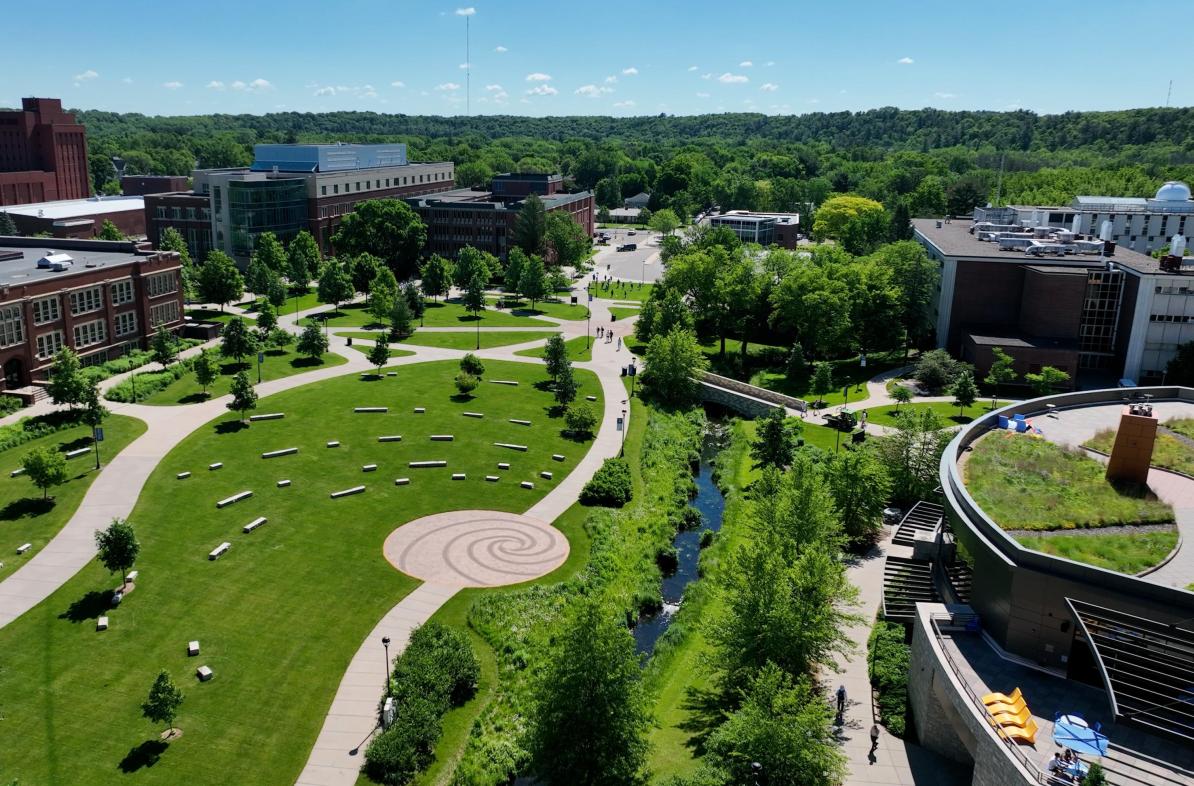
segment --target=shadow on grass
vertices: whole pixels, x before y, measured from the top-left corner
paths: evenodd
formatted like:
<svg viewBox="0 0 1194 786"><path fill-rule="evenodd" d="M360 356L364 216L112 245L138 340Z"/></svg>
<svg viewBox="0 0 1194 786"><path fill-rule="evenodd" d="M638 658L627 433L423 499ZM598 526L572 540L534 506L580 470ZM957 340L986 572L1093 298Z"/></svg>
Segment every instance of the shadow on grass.
<svg viewBox="0 0 1194 786"><path fill-rule="evenodd" d="M236 362L225 363L220 365L220 375L232 376L241 371L248 371L251 367L250 363L243 361Z"/></svg>
<svg viewBox="0 0 1194 786"><path fill-rule="evenodd" d="M118 766L121 771L127 774L135 772L143 768L151 767L155 765L169 746L166 742L159 740L148 740L131 749L121 761Z"/></svg>
<svg viewBox="0 0 1194 786"><path fill-rule="evenodd" d="M64 452L87 447L91 447L93 443L91 435L85 435L77 438L69 442L59 444L59 449Z"/></svg>
<svg viewBox="0 0 1194 786"><path fill-rule="evenodd" d="M290 360L290 365L294 368L309 368L323 365L324 362L322 358L301 357Z"/></svg>
<svg viewBox="0 0 1194 786"><path fill-rule="evenodd" d="M209 393L200 392L187 395L177 400L179 404L186 404L199 403L208 400L212 394Z"/></svg>
<svg viewBox="0 0 1194 786"><path fill-rule="evenodd" d="M27 517L31 518L43 515L53 509L55 503L55 499L34 498L30 497L11 501L0 510L0 520L15 520Z"/></svg>
<svg viewBox="0 0 1194 786"><path fill-rule="evenodd" d="M71 604L66 611L59 615L59 619L65 619L74 623L78 623L97 618L111 608L111 601L112 593L108 591L99 591L93 590Z"/></svg>
<svg viewBox="0 0 1194 786"><path fill-rule="evenodd" d="M457 393L451 396L451 400L457 403L466 403L472 400L476 397L470 393L466 394Z"/></svg>
<svg viewBox="0 0 1194 786"><path fill-rule="evenodd" d="M549 392L554 389L554 382L550 379L535 381L533 385L538 391Z"/></svg>
<svg viewBox="0 0 1194 786"><path fill-rule="evenodd" d="M236 433L244 429L248 428L248 424L238 419L229 421L222 421L215 426L215 430L217 434L229 434Z"/></svg>
<svg viewBox="0 0 1194 786"><path fill-rule="evenodd" d="M588 441L593 435L589 432L575 432L566 428L559 431L559 435L564 439L573 443L582 444Z"/></svg>
<svg viewBox="0 0 1194 786"><path fill-rule="evenodd" d="M690 686L686 689L682 705L688 716L678 727L691 735L685 742L685 746L691 749L695 756L703 756L708 738L728 718L728 705L725 697L715 690Z"/></svg>

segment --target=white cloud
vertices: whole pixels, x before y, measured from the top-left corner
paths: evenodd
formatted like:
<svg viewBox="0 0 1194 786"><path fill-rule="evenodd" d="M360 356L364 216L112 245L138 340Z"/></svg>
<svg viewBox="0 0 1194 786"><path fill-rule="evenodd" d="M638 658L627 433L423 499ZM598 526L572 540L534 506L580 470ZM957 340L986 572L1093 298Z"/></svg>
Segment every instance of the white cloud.
<svg viewBox="0 0 1194 786"><path fill-rule="evenodd" d="M322 96L349 95L365 98L372 98L377 96L374 86L367 84L359 86L333 85L335 86L320 86L316 84L308 84L307 88L314 88L313 96Z"/></svg>
<svg viewBox="0 0 1194 786"><path fill-rule="evenodd" d="M811 98L807 100L808 105L809 104L819 104L821 99L817 98Z"/></svg>
<svg viewBox="0 0 1194 786"><path fill-rule="evenodd" d="M391 87L398 88L405 88L405 83L399 80L391 81Z"/></svg>
<svg viewBox="0 0 1194 786"><path fill-rule="evenodd" d="M632 100L627 100L623 101L613 103L614 108L629 108L635 106L635 102Z"/></svg>
<svg viewBox="0 0 1194 786"><path fill-rule="evenodd" d="M956 98L956 94L949 92L939 92L934 92L934 96L941 99L951 99Z"/></svg>
<svg viewBox="0 0 1194 786"><path fill-rule="evenodd" d="M772 61L767 61L765 64L766 67L772 67L776 65L776 61L770 60Z"/></svg>
<svg viewBox="0 0 1194 786"><path fill-rule="evenodd" d="M697 71L699 67L697 65L693 65L688 67L687 71L689 72L693 72Z"/></svg>
<svg viewBox="0 0 1194 786"><path fill-rule="evenodd" d="M74 75L73 79L76 83L94 80L100 76L95 70L89 69L81 73Z"/></svg>
<svg viewBox="0 0 1194 786"><path fill-rule="evenodd" d="M494 52L499 53L504 53L508 51L507 47L499 45L499 46L495 47Z"/></svg>
<svg viewBox="0 0 1194 786"><path fill-rule="evenodd" d="M463 8L457 8L454 13L458 16L466 16L464 17L475 15L476 11L475 7L465 7Z"/></svg>
<svg viewBox="0 0 1194 786"><path fill-rule="evenodd" d="M764 83L760 88L760 90L768 92L773 92L779 89L779 87L776 83Z"/></svg>
<svg viewBox="0 0 1194 786"><path fill-rule="evenodd" d="M452 82L446 82L438 85L434 88L437 91L455 91L461 88L460 84Z"/></svg>
<svg viewBox="0 0 1194 786"><path fill-rule="evenodd" d="M495 103L505 103L509 96L507 92L503 90L501 90L492 94L492 98Z"/></svg>
<svg viewBox="0 0 1194 786"><path fill-rule="evenodd" d="M540 82L551 81L552 77L546 73L536 72L535 73L531 73L526 76L525 80L529 82Z"/></svg>
<svg viewBox="0 0 1194 786"><path fill-rule="evenodd" d="M701 78L704 80L710 80L713 78L714 74L708 72L703 74L702 73Z"/></svg>
<svg viewBox="0 0 1194 786"><path fill-rule="evenodd" d="M596 98L602 95L614 92L612 88L602 86L598 86L594 84L587 84L575 90L575 94L592 98Z"/></svg>
<svg viewBox="0 0 1194 786"><path fill-rule="evenodd" d="M243 91L247 88L247 84L240 80L236 80L231 83L230 87L235 91Z"/></svg>
<svg viewBox="0 0 1194 786"><path fill-rule="evenodd" d="M706 92L697 92L695 97L702 98L709 98L710 94Z"/></svg>
<svg viewBox="0 0 1194 786"><path fill-rule="evenodd" d="M183 87L183 83L179 81L170 81L163 83L162 87L173 90Z"/></svg>
<svg viewBox="0 0 1194 786"><path fill-rule="evenodd" d="M549 85L540 85L527 91L527 95L534 95L543 96L556 95L559 91L555 88Z"/></svg>
<svg viewBox="0 0 1194 786"><path fill-rule="evenodd" d="M225 83L219 80L211 80L206 86L206 88L216 90L225 90Z"/></svg>
<svg viewBox="0 0 1194 786"><path fill-rule="evenodd" d="M718 81L724 84L739 84L748 82L749 78L744 75L740 75L727 72L717 77Z"/></svg>
<svg viewBox="0 0 1194 786"><path fill-rule="evenodd" d="M631 66L623 69L621 73L626 76L633 76L638 74L639 72L636 67Z"/></svg>
<svg viewBox="0 0 1194 786"><path fill-rule="evenodd" d="M745 60L739 63L739 67L748 68L753 66L753 62L749 60Z"/></svg>
<svg viewBox="0 0 1194 786"><path fill-rule="evenodd" d="M905 56L901 58L896 61L897 64L905 64L903 65L912 64L915 62L913 58Z"/></svg>
<svg viewBox="0 0 1194 786"><path fill-rule="evenodd" d="M122 78L122 83L127 84L132 84L134 80L130 77L125 76L127 77Z"/></svg>
<svg viewBox="0 0 1194 786"><path fill-rule="evenodd" d="M312 94L317 97L328 96L334 96L336 93L336 89L331 86L327 86L316 89Z"/></svg>
<svg viewBox="0 0 1194 786"><path fill-rule="evenodd" d="M462 70L466 70L470 67L470 63L466 62L464 62L459 64L458 68Z"/></svg>
<svg viewBox="0 0 1194 786"><path fill-rule="evenodd" d="M503 91L502 85L494 83L496 84L490 84L485 86L486 91L494 92L498 92Z"/></svg>

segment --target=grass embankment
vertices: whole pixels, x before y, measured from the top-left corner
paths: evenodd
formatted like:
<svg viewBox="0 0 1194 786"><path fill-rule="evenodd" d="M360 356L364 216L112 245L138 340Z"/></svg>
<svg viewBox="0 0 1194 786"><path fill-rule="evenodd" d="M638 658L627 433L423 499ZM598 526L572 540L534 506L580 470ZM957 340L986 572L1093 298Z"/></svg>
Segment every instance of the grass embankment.
<svg viewBox="0 0 1194 786"><path fill-rule="evenodd" d="M50 490L50 500L43 500L43 494L24 473L13 477L10 473L21 466L25 455L36 448L50 447L64 452L94 446L91 426L71 425L65 428L0 451L0 554L4 555L0 578L5 577L37 554L61 529L74 514L96 476L94 451L68 461L68 481ZM144 433L146 426L141 420L112 414L104 421L104 440L100 446L100 460L106 465L134 439ZM32 543L32 548L23 555L16 555L16 549L25 543ZM16 425L4 428L16 431Z"/></svg>
<svg viewBox="0 0 1194 786"><path fill-rule="evenodd" d="M621 306L609 306L610 315L616 320L624 320L633 317L639 316L641 309L637 307Z"/></svg>
<svg viewBox="0 0 1194 786"><path fill-rule="evenodd" d="M988 400L976 402L972 407L961 408L948 402L925 402L867 408L868 422L879 425L895 427L899 424L900 413L929 410L935 412L947 426L957 424L966 424L1001 407L1006 406L1009 402L999 400L994 408Z"/></svg>
<svg viewBox="0 0 1194 786"><path fill-rule="evenodd" d="M1128 574L1134 574L1156 565L1168 555L1177 544L1178 534L1176 528L1153 527L1148 530L1127 534L1102 534L1035 536L1019 536L1018 541L1026 548Z"/></svg>
<svg viewBox="0 0 1194 786"><path fill-rule="evenodd" d="M547 339L556 331L545 331L475 332L429 332L416 330L413 334L390 344L404 344L469 351L477 349L478 336L480 343L480 350ZM376 340L380 331L346 331L335 334L339 336L372 341Z"/></svg>
<svg viewBox="0 0 1194 786"><path fill-rule="evenodd" d="M1167 421L1161 424L1163 427L1188 438L1194 439L1194 419L1190 418L1176 418Z"/></svg>
<svg viewBox="0 0 1194 786"><path fill-rule="evenodd" d="M219 375L205 394L196 380L194 372L189 367L178 369L179 375L176 379L171 371L138 374L136 381L126 380L108 392L107 397L116 400L133 401L133 390L136 385L136 401L150 405L175 405L196 403L229 393L232 379L239 370L246 370L252 383L257 384L257 365L253 356L240 363L218 357L218 350L213 349L219 366ZM344 364L345 358L330 351L317 360L299 355L292 348L287 350L267 350L261 368L262 382L289 377L316 369Z"/></svg>
<svg viewBox="0 0 1194 786"><path fill-rule="evenodd" d="M1185 442L1172 435L1158 432L1154 444L1151 462L1152 466L1174 471L1187 475L1194 476L1194 449ZM1097 433L1090 439L1083 443L1083 446L1108 455L1113 448L1117 429L1106 429Z"/></svg>
<svg viewBox="0 0 1194 786"><path fill-rule="evenodd" d="M397 378L339 377L264 398L259 411L285 412L287 417L241 428L227 415L198 429L169 453L152 474L131 518L142 546L138 587L117 610L106 607L114 578L93 562L37 607L0 631L0 651L6 654L0 681L4 720L0 726L5 778L31 783L126 783L132 770L139 784L224 783L234 771L239 782L290 786L304 765L348 662L378 620L418 583L395 570L383 557L381 543L394 528L414 518L450 509L475 508L523 512L564 479L589 447L565 437L550 393L534 386L545 377L541 366L488 361L489 376L520 381L517 387L483 384L472 399L458 399L452 382L459 364L446 362L397 367ZM176 723L185 735L165 747L138 709L158 670L166 668L187 694ZM407 461L445 457L448 469L408 470ZM214 501L248 488L255 496L219 511ZM582 394L602 394L594 375L577 370ZM329 491L365 484L364 494L330 501ZM513 468L498 484L483 481L500 460ZM260 452L298 446L297 455L263 461ZM201 685L192 676L200 663L212 667L216 679ZM225 539L235 545L215 563L206 554ZM492 446L494 441L516 441L531 448L522 454ZM269 523L249 536L240 528L260 515ZM353 406L389 406L387 414L354 414ZM187 659L185 643L200 639L203 656ZM110 614L111 629L97 634L93 619ZM453 443L429 443L432 433L456 433ZM383 434L404 434L401 443L378 443ZM463 411L485 411L485 420L465 419ZM556 471L554 482L536 477L545 467ZM516 481L535 478L535 490L519 489ZM506 423L506 418L529 419L530 428ZM394 487L396 476L410 476L410 486ZM378 472L362 474L365 463L379 463ZM468 481L451 481L452 472L466 472ZM224 461L223 470L207 471L213 461ZM287 489L274 485L282 477L293 481Z"/></svg>
<svg viewBox="0 0 1194 786"><path fill-rule="evenodd" d="M592 347L598 342L595 337L590 336L586 342L586 337L577 337L565 340L565 345L569 359L574 362L586 362L592 360ZM544 350L542 346L518 351L513 354L520 356L542 358Z"/></svg>
<svg viewBox="0 0 1194 786"><path fill-rule="evenodd" d="M648 283L617 281L603 282L590 282L586 290L596 298L617 301L632 301L642 303L647 301L650 297L654 284Z"/></svg>

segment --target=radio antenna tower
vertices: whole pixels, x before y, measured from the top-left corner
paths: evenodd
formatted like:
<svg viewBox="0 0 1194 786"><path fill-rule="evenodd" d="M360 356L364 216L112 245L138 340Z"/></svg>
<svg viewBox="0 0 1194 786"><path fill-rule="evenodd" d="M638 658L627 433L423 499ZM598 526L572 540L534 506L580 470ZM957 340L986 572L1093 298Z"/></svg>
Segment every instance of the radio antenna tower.
<svg viewBox="0 0 1194 786"><path fill-rule="evenodd" d="M1169 82L1166 101L1165 106L1169 108L1172 91L1173 80L1171 79Z"/></svg>

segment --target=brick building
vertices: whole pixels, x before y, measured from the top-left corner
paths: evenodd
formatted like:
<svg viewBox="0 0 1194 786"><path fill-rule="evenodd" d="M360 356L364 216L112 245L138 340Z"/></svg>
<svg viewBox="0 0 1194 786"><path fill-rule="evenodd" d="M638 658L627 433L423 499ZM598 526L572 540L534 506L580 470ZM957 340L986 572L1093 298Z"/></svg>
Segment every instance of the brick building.
<svg viewBox="0 0 1194 786"><path fill-rule="evenodd" d="M11 217L20 234L29 235L46 233L55 238L91 239L97 236L105 220L111 221L125 236L138 239L146 234L144 202L141 196L108 196L30 204L1 208Z"/></svg>
<svg viewBox="0 0 1194 786"><path fill-rule="evenodd" d="M186 190L189 185L189 178L185 176L157 175L125 175L120 178L121 191L123 195L143 195Z"/></svg>
<svg viewBox="0 0 1194 786"><path fill-rule="evenodd" d="M91 193L87 160L88 152L85 127L77 123L73 114L63 112L60 99L40 98L23 98L21 110L0 112L0 207L5 206L87 198Z"/></svg>
<svg viewBox="0 0 1194 786"><path fill-rule="evenodd" d="M74 348L85 365L95 365L146 345L146 340L160 323L173 331L183 323L183 307L179 258L175 252L142 252L131 242L121 242L0 237L0 383L4 390L14 390L45 379L55 353L64 346Z"/></svg>

